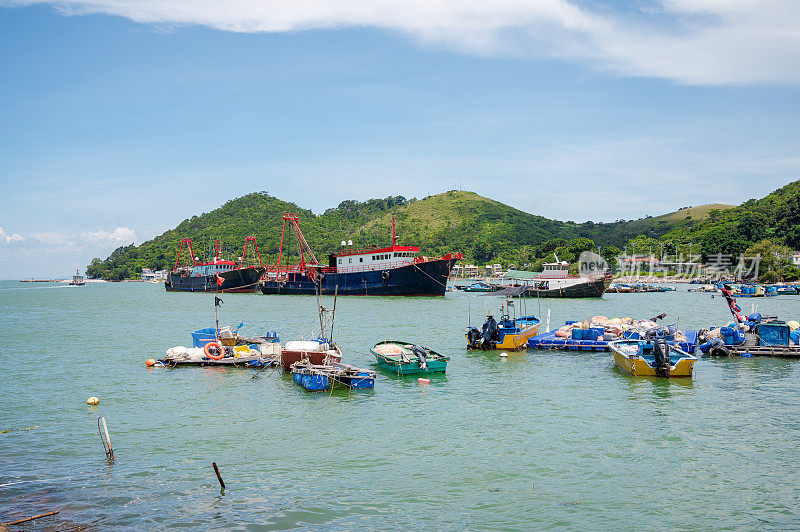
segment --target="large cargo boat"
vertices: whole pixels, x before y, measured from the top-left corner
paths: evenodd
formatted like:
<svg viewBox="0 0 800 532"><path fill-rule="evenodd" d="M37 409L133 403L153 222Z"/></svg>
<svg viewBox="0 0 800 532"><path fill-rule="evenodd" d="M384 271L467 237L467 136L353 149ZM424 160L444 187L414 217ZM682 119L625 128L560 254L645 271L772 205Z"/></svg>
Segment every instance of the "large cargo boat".
<svg viewBox="0 0 800 532"><path fill-rule="evenodd" d="M215 243L215 251L211 260L202 262L195 256L191 239L182 239L175 265L174 270L168 274L165 284L166 291L203 292L243 292L252 293L257 290L259 280L266 270L262 262L255 237L246 237L242 258L239 263L224 258L221 251L219 239ZM248 242L253 243L258 265L254 266L245 266ZM190 254L191 266L179 266L180 258L185 245Z"/></svg>
<svg viewBox="0 0 800 532"><path fill-rule="evenodd" d="M388 296L443 296L451 270L456 261L462 258L461 253L451 253L439 258L430 258L418 255L418 246L397 246L394 219L392 221L391 246L356 249L344 242L342 251L328 255L328 264L320 264L305 240L299 227L299 215L286 213L283 217L283 227L278 259L274 265L268 268L260 283L262 294L316 294L318 284L321 294ZM297 234L300 250L300 262L296 265L282 265L281 260L287 221L293 226Z"/></svg>

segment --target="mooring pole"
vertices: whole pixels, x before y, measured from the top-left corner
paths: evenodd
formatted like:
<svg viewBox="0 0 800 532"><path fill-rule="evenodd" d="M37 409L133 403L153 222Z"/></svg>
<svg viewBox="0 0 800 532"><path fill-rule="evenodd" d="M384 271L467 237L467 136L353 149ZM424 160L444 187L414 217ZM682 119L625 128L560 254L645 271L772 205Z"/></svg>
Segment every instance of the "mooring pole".
<svg viewBox="0 0 800 532"><path fill-rule="evenodd" d="M221 489L223 492L226 486L221 476L217 465L216 462L212 462L212 465L217 477L221 487Z"/></svg>

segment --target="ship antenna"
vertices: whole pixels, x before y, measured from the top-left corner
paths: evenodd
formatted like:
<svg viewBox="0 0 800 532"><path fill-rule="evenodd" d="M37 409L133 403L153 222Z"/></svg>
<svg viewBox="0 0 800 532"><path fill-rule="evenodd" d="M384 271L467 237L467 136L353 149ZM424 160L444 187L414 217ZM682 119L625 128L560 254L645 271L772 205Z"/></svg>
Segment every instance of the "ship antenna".
<svg viewBox="0 0 800 532"><path fill-rule="evenodd" d="M396 237L395 226L395 219L393 215L392 217L392 248L396 247L395 246Z"/></svg>

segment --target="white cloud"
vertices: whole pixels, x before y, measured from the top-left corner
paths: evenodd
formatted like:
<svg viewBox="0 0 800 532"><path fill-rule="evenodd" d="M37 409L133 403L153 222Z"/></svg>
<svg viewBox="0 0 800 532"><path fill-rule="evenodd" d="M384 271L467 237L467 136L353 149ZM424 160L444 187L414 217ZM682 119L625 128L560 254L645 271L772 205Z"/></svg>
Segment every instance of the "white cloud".
<svg viewBox="0 0 800 532"><path fill-rule="evenodd" d="M118 227L109 233L103 230L99 230L95 232L80 233L80 237L91 242L112 242L116 244L128 244L136 242L136 235L134 230L127 227Z"/></svg>
<svg viewBox="0 0 800 532"><path fill-rule="evenodd" d="M239 0L222 2L207 0L0 0L0 5L52 4L66 14L104 13L122 16L142 23L203 25L224 31L243 32L283 32L346 27L375 27L406 33L423 42L451 47L469 53L559 57L587 63L593 68L633 76L661 77L688 84L716 85L761 82L800 83L800 2L789 0L641 0L639 11L615 11L607 7L602 13L590 11L573 0L403 0L297 0L292 2Z"/></svg>
<svg viewBox="0 0 800 532"><path fill-rule="evenodd" d="M31 234L31 238L39 243L47 245L65 245L70 244L73 238L71 235L63 233L53 232L40 232Z"/></svg>
<svg viewBox="0 0 800 532"><path fill-rule="evenodd" d="M12 242L23 242L27 239L21 235L17 233L7 234L4 230L2 226L0 226L0 243L4 242L8 244Z"/></svg>

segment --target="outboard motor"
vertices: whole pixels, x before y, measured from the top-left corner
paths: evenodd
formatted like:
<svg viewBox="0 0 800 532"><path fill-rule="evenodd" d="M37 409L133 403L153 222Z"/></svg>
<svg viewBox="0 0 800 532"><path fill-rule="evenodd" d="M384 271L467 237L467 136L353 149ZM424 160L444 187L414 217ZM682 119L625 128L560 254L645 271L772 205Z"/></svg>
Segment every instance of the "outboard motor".
<svg viewBox="0 0 800 532"><path fill-rule="evenodd" d="M653 343L653 350L656 373L659 376L668 378L670 376L671 364L669 353L669 347L665 338L662 336L656 338Z"/></svg>
<svg viewBox="0 0 800 532"><path fill-rule="evenodd" d="M652 351L654 356L654 364L657 375L663 377L670 377L671 363L669 355L669 347L665 335L665 331L661 328L654 328L646 332L646 338L652 341L653 345Z"/></svg>
<svg viewBox="0 0 800 532"><path fill-rule="evenodd" d="M477 328L471 327L467 333L468 347L474 349L478 349L482 346L480 346L482 338L482 333Z"/></svg>
<svg viewBox="0 0 800 532"><path fill-rule="evenodd" d="M414 355L418 357L420 369L427 370L428 368L426 360L427 360L427 353L424 349L417 345L414 345L411 350Z"/></svg>
<svg viewBox="0 0 800 532"><path fill-rule="evenodd" d="M709 351L709 356L729 356L730 352L723 342L721 338L717 338L711 341L711 345Z"/></svg>
<svg viewBox="0 0 800 532"><path fill-rule="evenodd" d="M483 339L482 346L483 350L494 348L494 344L499 341L498 326L492 315L489 315L486 321L482 327L482 335Z"/></svg>

